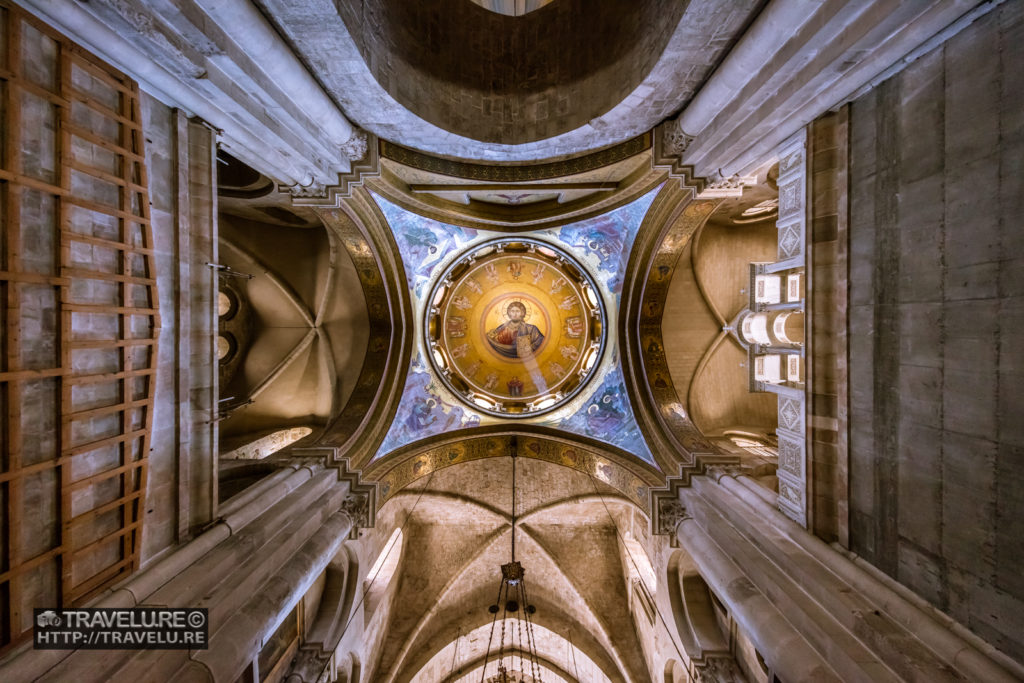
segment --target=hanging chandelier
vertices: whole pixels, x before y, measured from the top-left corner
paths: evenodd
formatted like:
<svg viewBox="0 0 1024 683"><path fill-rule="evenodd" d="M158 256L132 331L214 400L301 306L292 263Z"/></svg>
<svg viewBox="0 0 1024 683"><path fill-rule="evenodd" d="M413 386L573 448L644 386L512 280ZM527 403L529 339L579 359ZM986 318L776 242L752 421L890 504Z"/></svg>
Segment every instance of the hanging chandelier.
<svg viewBox="0 0 1024 683"><path fill-rule="evenodd" d="M517 437L513 436L511 441L512 475L512 502L511 557L508 563L501 565L501 578L496 602L488 608L493 617L480 683L542 683L540 662L537 655L533 619L536 609L529 601L525 579L525 570L515 555L517 513L516 490ZM492 652L498 657L497 674L485 679ZM501 621L500 635L497 640L497 648L492 651L499 614Z"/></svg>

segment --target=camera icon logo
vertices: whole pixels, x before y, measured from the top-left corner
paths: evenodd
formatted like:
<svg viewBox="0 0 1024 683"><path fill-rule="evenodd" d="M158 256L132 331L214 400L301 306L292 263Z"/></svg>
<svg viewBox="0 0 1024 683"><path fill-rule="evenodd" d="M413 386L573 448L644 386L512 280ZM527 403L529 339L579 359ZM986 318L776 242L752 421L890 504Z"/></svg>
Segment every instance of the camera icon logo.
<svg viewBox="0 0 1024 683"><path fill-rule="evenodd" d="M61 619L53 610L47 610L37 615L37 624L39 627L58 626L61 624Z"/></svg>

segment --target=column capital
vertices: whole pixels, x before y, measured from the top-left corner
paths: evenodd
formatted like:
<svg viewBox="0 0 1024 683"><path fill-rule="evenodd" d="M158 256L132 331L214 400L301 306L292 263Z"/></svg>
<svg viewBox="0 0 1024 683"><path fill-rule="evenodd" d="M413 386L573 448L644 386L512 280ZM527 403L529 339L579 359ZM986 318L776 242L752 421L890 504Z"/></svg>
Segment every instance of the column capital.
<svg viewBox="0 0 1024 683"><path fill-rule="evenodd" d="M301 647L291 664L289 671L285 678L285 683L317 683L321 680L331 658L331 653L325 653L319 648Z"/></svg>
<svg viewBox="0 0 1024 683"><path fill-rule="evenodd" d="M707 467L704 473L707 477L711 478L718 482L725 476L735 477L744 476L753 476L753 468L745 465L737 464L720 464Z"/></svg>
<svg viewBox="0 0 1024 683"><path fill-rule="evenodd" d="M700 683L740 683L746 680L740 671L732 654L708 655L702 663L695 663L696 680Z"/></svg>
<svg viewBox="0 0 1024 683"><path fill-rule="evenodd" d="M679 524L686 519L693 519L691 515L682 501L677 498L663 498L658 500L654 510L654 519L652 520L656 534L665 535L670 535L674 534Z"/></svg>
<svg viewBox="0 0 1024 683"><path fill-rule="evenodd" d="M360 528L366 528L372 526L370 522L370 515L371 495L366 492L356 492L354 491L345 498L341 505L341 510L345 512L351 517L353 524L353 529Z"/></svg>
<svg viewBox="0 0 1024 683"><path fill-rule="evenodd" d="M363 185L365 179L378 176L381 171L378 138L371 133L358 129L353 129L352 136L339 147L340 154L351 164L348 172L338 174L336 182L330 184L318 183L314 181L306 185L278 185L278 192L290 194L293 205L326 208L338 208L344 199L350 198L354 189Z"/></svg>

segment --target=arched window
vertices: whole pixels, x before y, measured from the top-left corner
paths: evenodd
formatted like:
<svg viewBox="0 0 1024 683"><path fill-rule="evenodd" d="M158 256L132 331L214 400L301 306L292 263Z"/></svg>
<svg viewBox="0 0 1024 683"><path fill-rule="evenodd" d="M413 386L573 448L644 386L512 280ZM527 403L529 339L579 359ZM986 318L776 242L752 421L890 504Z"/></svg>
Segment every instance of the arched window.
<svg viewBox="0 0 1024 683"><path fill-rule="evenodd" d="M217 339L217 354L218 360L222 363L226 363L230 361L234 354L237 348L237 344L233 335L228 332L222 332Z"/></svg>
<svg viewBox="0 0 1024 683"><path fill-rule="evenodd" d="M745 437L733 436L730 438L735 445L747 451L752 454L767 458L777 459L778 455L777 448L764 443L758 440Z"/></svg>
<svg viewBox="0 0 1024 683"><path fill-rule="evenodd" d="M364 614L367 621L372 617L391 582L397 570L401 557L403 535L401 529L396 529L371 567L364 584Z"/></svg>
<svg viewBox="0 0 1024 683"><path fill-rule="evenodd" d="M656 616L656 607L653 599L657 589L655 572L646 550L631 534L627 533L623 540L626 553L627 574L630 584L630 600L639 606L649 621L653 626Z"/></svg>
<svg viewBox="0 0 1024 683"><path fill-rule="evenodd" d="M224 452L219 456L223 459L263 459L312 433L312 428L303 426L276 431L230 451Z"/></svg>

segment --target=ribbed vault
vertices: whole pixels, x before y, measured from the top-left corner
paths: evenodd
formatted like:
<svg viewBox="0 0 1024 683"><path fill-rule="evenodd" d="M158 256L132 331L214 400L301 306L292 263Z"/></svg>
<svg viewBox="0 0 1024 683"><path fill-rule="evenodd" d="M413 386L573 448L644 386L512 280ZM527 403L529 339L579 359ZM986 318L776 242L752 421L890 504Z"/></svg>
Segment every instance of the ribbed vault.
<svg viewBox="0 0 1024 683"><path fill-rule="evenodd" d="M376 534L386 535L395 526L404 526L405 544L382 641L375 680L404 683L422 670L432 671L427 680L445 680L451 671L440 671L441 661L450 661L458 634L478 633L490 628L492 616L486 609L494 601L502 564L510 559L512 510L511 457L500 457L462 463L433 472L396 493L378 512ZM518 511L516 557L524 564L531 602L538 607L534 619L547 635L542 653L552 667L564 665L567 639L610 681L643 680L645 669L636 633L616 626L630 620L630 596L621 538L649 524L637 506L610 486L577 470L533 458L519 457L515 498ZM482 666L486 643L464 637L457 661L466 670Z"/></svg>

